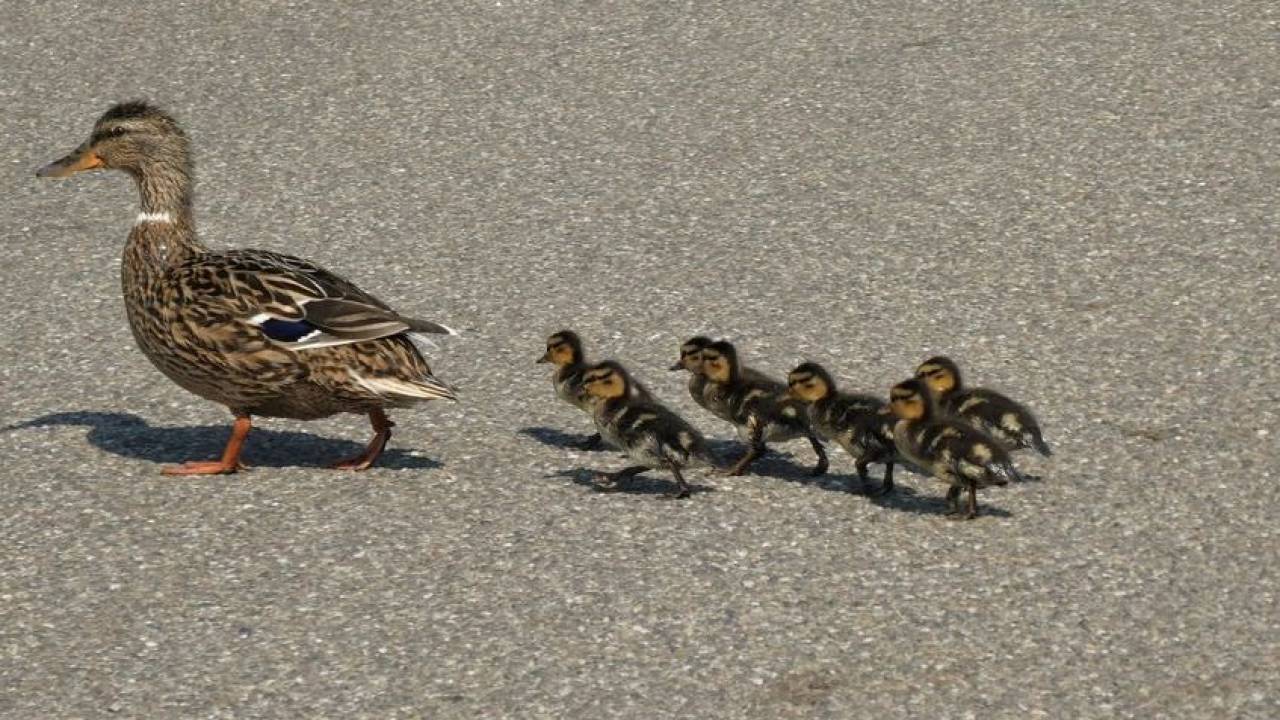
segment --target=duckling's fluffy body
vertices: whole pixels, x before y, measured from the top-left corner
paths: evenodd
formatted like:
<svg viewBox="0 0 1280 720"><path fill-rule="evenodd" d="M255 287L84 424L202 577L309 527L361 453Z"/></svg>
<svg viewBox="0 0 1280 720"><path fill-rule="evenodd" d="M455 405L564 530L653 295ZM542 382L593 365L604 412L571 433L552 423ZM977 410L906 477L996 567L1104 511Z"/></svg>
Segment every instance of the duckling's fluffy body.
<svg viewBox="0 0 1280 720"><path fill-rule="evenodd" d="M1009 482L1023 479L1012 464L1009 454L998 442L965 422L938 413L927 384L922 381L914 379L897 384L892 390L890 404L897 419L894 426L894 439L897 450L905 459L950 485L947 498L953 515L967 519L977 516L976 489L1004 485ZM969 493L968 510L962 514L958 502L960 493L967 489Z"/></svg>
<svg viewBox="0 0 1280 720"><path fill-rule="evenodd" d="M702 435L678 415L656 401L639 397L630 391L630 376L620 364L606 361L587 368L583 384L583 392L593 407L593 419L602 437L622 450L636 465L606 476L606 485L612 487L620 480L650 469L662 469L671 472L679 488L677 496L686 497L690 491L681 471L688 466L715 465L715 459L709 451Z"/></svg>
<svg viewBox="0 0 1280 720"><path fill-rule="evenodd" d="M867 467L872 462L884 463L886 467L881 492L890 492L893 487L893 471L896 452L893 437L893 419L884 400L870 395L839 392L833 377L822 366L815 363L804 363L791 371L788 377L788 394L806 405L810 426L821 438L835 442L853 457L862 488L866 489L869 482Z"/></svg>
<svg viewBox="0 0 1280 720"><path fill-rule="evenodd" d="M717 415L734 424L740 437L750 446L742 458L729 470L729 474L740 474L765 451L767 442L782 442L803 437L809 440L818 459L811 474L816 476L824 474L829 464L823 446L809 425L808 412L801 402L787 396L786 384L769 378L749 378L742 370L735 347L727 341L718 341L707 346L702 352L702 371L708 380L702 391L707 400L707 407L719 409Z"/></svg>
<svg viewBox="0 0 1280 720"><path fill-rule="evenodd" d="M715 383L711 383L703 371L701 354L704 349L714 342L705 336L696 336L686 341L680 348L680 358L670 367L672 371L685 370L691 373L687 385L689 394L698 405L724 421L734 423L736 414L732 395ZM767 375L748 366L741 366L740 371L743 380L757 388L781 393L786 391L783 384L771 379Z"/></svg>
<svg viewBox="0 0 1280 720"><path fill-rule="evenodd" d="M917 367L916 376L928 384L939 409L968 423L988 434L1009 450L1033 449L1046 457L1053 453L1045 441L1037 419L1027 407L996 391L979 387L966 387L962 385L960 370L955 362L945 356L934 356Z"/></svg>
<svg viewBox="0 0 1280 720"><path fill-rule="evenodd" d="M562 330L550 336L547 341L547 352L536 362L556 364L556 369L550 378L557 398L590 414L593 410L591 401L582 391L582 381L585 370L593 364L587 360L581 339L576 333L570 330ZM630 377L629 389L632 395L638 399L654 402L654 398L645 385Z"/></svg>

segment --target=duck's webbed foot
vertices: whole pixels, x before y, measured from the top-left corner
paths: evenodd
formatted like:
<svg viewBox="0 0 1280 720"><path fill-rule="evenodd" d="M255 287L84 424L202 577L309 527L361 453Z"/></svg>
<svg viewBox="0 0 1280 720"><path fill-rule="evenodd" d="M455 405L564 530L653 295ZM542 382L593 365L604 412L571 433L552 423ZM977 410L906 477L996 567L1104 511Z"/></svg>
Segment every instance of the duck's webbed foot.
<svg viewBox="0 0 1280 720"><path fill-rule="evenodd" d="M355 471L362 471L372 466L376 461L383 451L392 434L392 429L395 425L381 409L375 409L368 414L375 433L365 450L351 458L332 464L331 468Z"/></svg>
<svg viewBox="0 0 1280 720"><path fill-rule="evenodd" d="M163 468L162 474L172 476L229 474L248 468L239 459L244 441L252 427L250 416L236 416L230 437L220 460L212 461L194 461Z"/></svg>
<svg viewBox="0 0 1280 720"><path fill-rule="evenodd" d="M249 468L245 465L237 461L229 465L219 459L218 461L190 461L174 466L167 466L161 469L161 473L168 476L201 475L232 474Z"/></svg>

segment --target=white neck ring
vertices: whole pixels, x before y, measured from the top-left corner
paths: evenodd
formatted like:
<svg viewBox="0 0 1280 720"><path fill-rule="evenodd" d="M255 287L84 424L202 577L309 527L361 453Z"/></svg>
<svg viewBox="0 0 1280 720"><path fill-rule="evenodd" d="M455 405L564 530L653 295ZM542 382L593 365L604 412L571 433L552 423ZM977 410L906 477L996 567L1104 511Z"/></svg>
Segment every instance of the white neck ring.
<svg viewBox="0 0 1280 720"><path fill-rule="evenodd" d="M140 212L135 221L135 225L140 225L146 223L172 223L173 219L172 215L166 211L160 212Z"/></svg>

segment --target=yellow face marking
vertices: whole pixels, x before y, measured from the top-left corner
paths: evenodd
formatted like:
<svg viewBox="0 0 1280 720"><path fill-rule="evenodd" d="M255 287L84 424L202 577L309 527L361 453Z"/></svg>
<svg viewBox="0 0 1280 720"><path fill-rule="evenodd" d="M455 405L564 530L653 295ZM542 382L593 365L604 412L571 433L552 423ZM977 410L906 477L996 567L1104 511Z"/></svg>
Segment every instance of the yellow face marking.
<svg viewBox="0 0 1280 720"><path fill-rule="evenodd" d="M617 374L611 371L606 371L597 373L588 374L584 379L583 387L588 395L600 398L610 398L621 397L625 390L622 380Z"/></svg>
<svg viewBox="0 0 1280 720"><path fill-rule="evenodd" d="M919 394L913 393L900 394L895 391L890 402L890 409L899 419L914 420L922 418L925 413L925 405L924 400Z"/></svg>
<svg viewBox="0 0 1280 720"><path fill-rule="evenodd" d="M955 376L947 369L941 366L925 364L918 373L936 396L941 397L955 387ZM925 371L925 367L933 369Z"/></svg>
<svg viewBox="0 0 1280 720"><path fill-rule="evenodd" d="M820 400L829 394L829 387L823 379L813 374L804 373L790 376L789 381L788 393L791 397L810 403Z"/></svg>
<svg viewBox="0 0 1280 720"><path fill-rule="evenodd" d="M689 371L697 372L700 368L702 364L702 353L698 347L686 345L681 347L679 364Z"/></svg>
<svg viewBox="0 0 1280 720"><path fill-rule="evenodd" d="M730 372L728 363L725 357L713 351L708 351L704 350L701 354L702 360L702 371L707 377L716 382L728 382L730 378Z"/></svg>
<svg viewBox="0 0 1280 720"><path fill-rule="evenodd" d="M559 366L565 366L571 364L574 359L574 353L570 343L561 341L548 345L546 356L549 361Z"/></svg>
<svg viewBox="0 0 1280 720"><path fill-rule="evenodd" d="M1022 431L1022 424L1015 413L1010 412L1004 414L1001 418L1001 426L1008 431L1016 433Z"/></svg>
<svg viewBox="0 0 1280 720"><path fill-rule="evenodd" d="M990 447L984 443L975 443L971 449L971 455L975 458L984 463L992 459L992 451Z"/></svg>

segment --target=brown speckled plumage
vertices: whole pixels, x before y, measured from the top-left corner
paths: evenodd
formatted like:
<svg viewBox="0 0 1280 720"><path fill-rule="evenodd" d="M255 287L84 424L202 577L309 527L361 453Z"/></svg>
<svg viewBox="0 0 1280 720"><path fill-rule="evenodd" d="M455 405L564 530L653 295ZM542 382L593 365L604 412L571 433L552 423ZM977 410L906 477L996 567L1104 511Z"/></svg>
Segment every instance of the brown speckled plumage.
<svg viewBox="0 0 1280 720"><path fill-rule="evenodd" d="M261 250L208 251L197 239L191 209L191 166L186 136L171 117L144 103L128 103L113 107L99 119L89 140L65 157L41 169L39 175L58 177L89 169L120 169L134 178L140 193L142 214L128 236L122 259L122 287L129 324L140 349L163 374L188 391L226 406L246 424L236 423L242 441L249 415L313 419L344 412L368 413L377 433L366 454L341 466L362 469L374 461L391 430L382 408L406 407L433 398L455 398L450 388L434 378L427 363L409 338L408 332L450 332L445 326L404 317L345 279L299 258ZM237 458L216 463L194 463L175 472L234 472Z"/></svg>

